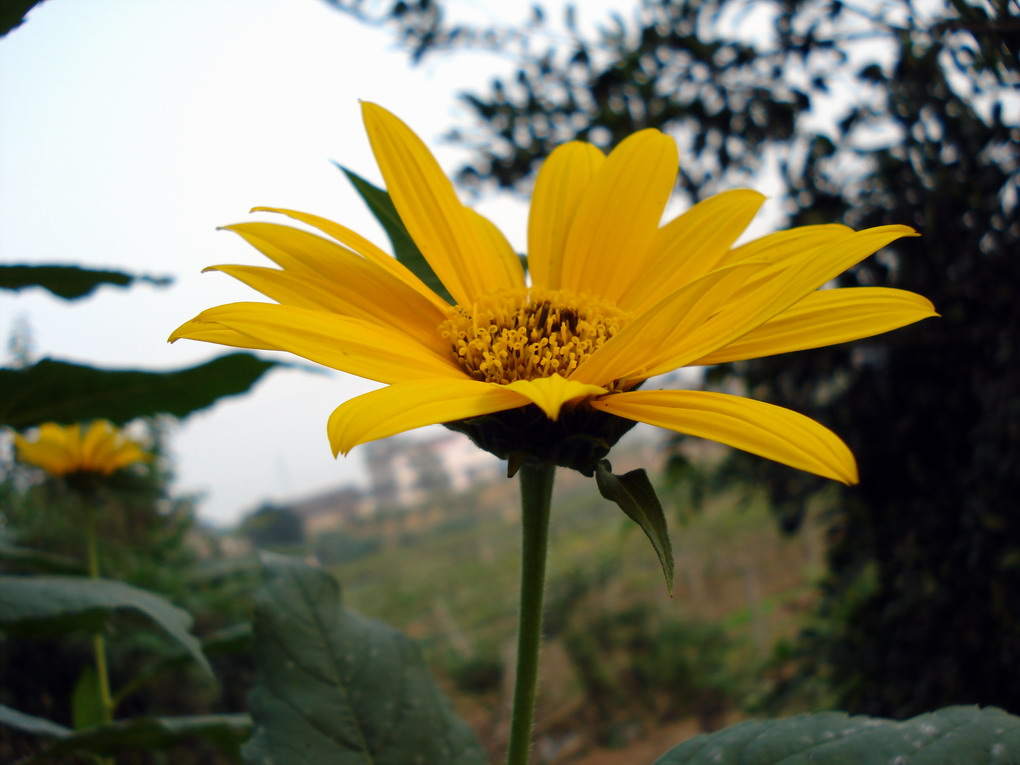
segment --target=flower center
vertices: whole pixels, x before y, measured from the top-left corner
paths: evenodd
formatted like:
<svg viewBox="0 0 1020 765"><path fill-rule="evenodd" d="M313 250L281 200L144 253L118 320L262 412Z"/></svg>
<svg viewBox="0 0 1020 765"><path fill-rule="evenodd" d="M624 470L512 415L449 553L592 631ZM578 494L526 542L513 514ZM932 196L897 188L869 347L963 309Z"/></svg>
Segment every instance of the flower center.
<svg viewBox="0 0 1020 765"><path fill-rule="evenodd" d="M566 377L626 324L630 317L614 305L589 296L560 291L532 290L526 293L498 296L479 301L470 306L459 305L453 308L449 318L439 326L440 334L450 342L456 361L473 379L501 384L547 377L555 373Z"/></svg>

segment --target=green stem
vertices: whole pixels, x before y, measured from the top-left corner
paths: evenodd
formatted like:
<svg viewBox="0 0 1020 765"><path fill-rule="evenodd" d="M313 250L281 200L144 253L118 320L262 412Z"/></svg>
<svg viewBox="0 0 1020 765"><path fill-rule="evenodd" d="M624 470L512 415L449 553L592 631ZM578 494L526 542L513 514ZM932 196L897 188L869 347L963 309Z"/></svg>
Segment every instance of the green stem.
<svg viewBox="0 0 1020 765"><path fill-rule="evenodd" d="M522 560L516 677L512 713L507 765L527 765L530 753L532 727L536 698L548 537L551 498L555 472L555 465L524 463L519 471L522 505Z"/></svg>
<svg viewBox="0 0 1020 765"><path fill-rule="evenodd" d="M98 684L100 712L100 719L102 723L112 722L114 706L110 690L106 651L105 636L102 629L92 635L92 641ZM96 527L97 509L93 504L89 503L86 509L86 527L85 532L86 540L88 572L91 579L98 579L100 575Z"/></svg>

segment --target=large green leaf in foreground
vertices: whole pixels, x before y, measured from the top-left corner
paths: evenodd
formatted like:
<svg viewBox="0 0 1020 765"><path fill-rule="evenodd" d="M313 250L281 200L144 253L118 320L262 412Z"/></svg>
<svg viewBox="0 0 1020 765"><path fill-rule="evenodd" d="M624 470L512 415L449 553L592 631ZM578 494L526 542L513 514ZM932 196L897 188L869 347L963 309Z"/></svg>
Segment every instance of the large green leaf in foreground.
<svg viewBox="0 0 1020 765"><path fill-rule="evenodd" d="M25 369L0 369L0 424L22 429L46 422L70 423L104 418L120 425L136 418L161 414L183 417L212 405L220 398L247 392L267 370L279 365L247 353L232 353L195 367L169 372L153 372L126 370L106 370L47 358Z"/></svg>
<svg viewBox="0 0 1020 765"><path fill-rule="evenodd" d="M61 631L75 629L97 632L114 611L128 611L141 614L159 627L180 646L211 676L212 672L197 640L190 632L192 619L190 615L156 594L113 580L58 576L0 576L0 629L18 633L39 634L55 634Z"/></svg>
<svg viewBox="0 0 1020 765"><path fill-rule="evenodd" d="M900 722L832 712L798 716L786 719L744 722L713 734L698 736L676 747L656 761L657 765L1020 765L1020 719L999 709L956 706Z"/></svg>
<svg viewBox="0 0 1020 765"><path fill-rule="evenodd" d="M155 277L144 275L134 275L119 271L85 268L69 265L0 265L0 288L16 291L27 288L40 287L64 299L73 300L87 296L103 284L126 287L137 281L147 282L156 286L168 286L172 280L167 277Z"/></svg>
<svg viewBox="0 0 1020 765"><path fill-rule="evenodd" d="M250 700L256 731L242 752L248 765L408 765L412 763L454 765L482 765L486 758L470 729L454 716L449 705L427 673L415 644L401 633L341 607L338 584L325 573L294 559L268 555L264 560L269 579L258 594L254 618L256 684Z"/></svg>

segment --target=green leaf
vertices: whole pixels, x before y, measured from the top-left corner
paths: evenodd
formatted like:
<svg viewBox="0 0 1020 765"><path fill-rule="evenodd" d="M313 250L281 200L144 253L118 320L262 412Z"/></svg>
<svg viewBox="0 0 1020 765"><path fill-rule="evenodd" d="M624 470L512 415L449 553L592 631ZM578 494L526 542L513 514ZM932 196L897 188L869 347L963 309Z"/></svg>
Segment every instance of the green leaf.
<svg viewBox="0 0 1020 765"><path fill-rule="evenodd" d="M143 669L118 689L114 697L114 704L118 705L140 689L175 669L190 662L192 657L186 649L178 649ZM207 657L237 653L249 648L251 641L251 626L247 623L241 623L204 636L200 641L203 654Z"/></svg>
<svg viewBox="0 0 1020 765"><path fill-rule="evenodd" d="M263 560L269 578L257 596L254 618L256 684L249 700L256 725L254 737L243 749L248 764L283 763L290 765L405 765L409 763L442 763L446 765L481 765L487 761L471 730L453 714L449 704L427 674L416 645L399 632L341 607L337 582L323 572L294 559L266 555Z"/></svg>
<svg viewBox="0 0 1020 765"><path fill-rule="evenodd" d="M22 24L26 15L40 0L6 0L0 4L0 37L5 36L8 32Z"/></svg>
<svg viewBox="0 0 1020 765"><path fill-rule="evenodd" d="M336 166L343 172L367 205L372 213L383 227L392 245L396 258L430 288L448 302L454 302L447 290L426 260L404 225L387 191L377 187L341 165Z"/></svg>
<svg viewBox="0 0 1020 765"><path fill-rule="evenodd" d="M70 423L103 418L120 425L139 417L168 414L181 418L212 405L220 398L247 392L266 371L281 364L261 359L249 353L232 353L198 366L170 372L150 372L126 370L106 370L47 358L25 369L0 369L0 423L21 430L47 421Z"/></svg>
<svg viewBox="0 0 1020 765"><path fill-rule="evenodd" d="M599 490L603 497L616 503L624 513L639 525L651 542L660 562L670 596L673 594L674 569L674 560L671 542L663 509L651 483L643 469L634 470L619 476L612 474L611 464L605 460L601 460L596 467L596 479Z"/></svg>
<svg viewBox="0 0 1020 765"><path fill-rule="evenodd" d="M0 704L0 726L4 726L34 735L49 738L62 738L72 734L72 730L49 720L24 713L4 705Z"/></svg>
<svg viewBox="0 0 1020 765"><path fill-rule="evenodd" d="M199 739L209 742L225 753L237 756L241 744L250 736L252 727L250 716L243 714L221 714L172 717L141 717L122 720L67 734L38 754L20 761L18 765L40 765L53 762L55 756L73 753L88 752L100 755L114 755L127 750L162 750Z"/></svg>
<svg viewBox="0 0 1020 765"><path fill-rule="evenodd" d="M863 765L887 765L900 762L915 765L938 765L956 763L971 765L1015 765L1020 762L1020 719L994 707L955 706L900 722L834 712L795 716L787 719L743 722L718 732L695 737L669 751L654 765Z"/></svg>
<svg viewBox="0 0 1020 765"><path fill-rule="evenodd" d="M169 277L138 276L119 271L91 269L68 265L0 265L0 288L16 291L32 287L41 287L62 298L72 300L84 297L90 294L101 285L106 284L125 287L141 280L160 287L169 285L172 281Z"/></svg>
<svg viewBox="0 0 1020 765"><path fill-rule="evenodd" d="M212 672L197 640L189 631L192 623L191 616L156 594L113 580L55 576L0 576L0 629L20 633L51 634L76 629L94 632L100 629L114 611L125 610L139 613L155 623L179 645L211 676Z"/></svg>
<svg viewBox="0 0 1020 765"><path fill-rule="evenodd" d="M103 709L100 697L98 675L93 664L87 664L82 671L76 684L72 696L72 723L75 730L80 730L93 727L103 722Z"/></svg>
<svg viewBox="0 0 1020 765"><path fill-rule="evenodd" d="M42 571L47 573L78 574L86 573L86 566L73 558L44 551L10 544L5 542L0 542L0 562L19 569L28 569L32 571Z"/></svg>

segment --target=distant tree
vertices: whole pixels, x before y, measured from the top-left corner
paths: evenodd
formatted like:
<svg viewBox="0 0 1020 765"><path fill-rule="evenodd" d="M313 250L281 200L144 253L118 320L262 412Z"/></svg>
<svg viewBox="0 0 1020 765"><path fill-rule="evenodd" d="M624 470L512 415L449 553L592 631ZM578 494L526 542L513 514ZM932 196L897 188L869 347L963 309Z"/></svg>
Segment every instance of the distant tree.
<svg viewBox="0 0 1020 765"><path fill-rule="evenodd" d="M904 287L930 297L943 317L863 343L732 365L709 372L711 385L736 377L757 397L814 415L843 435L860 459L862 485L837 494L831 519L832 539L822 612L830 626L804 641L805 656L829 676L850 711L903 717L951 703L994 704L1020 712L1020 486L1020 244L1017 86L1020 82L1020 8L1014 0L955 0L922 6L910 0L861 5L834 0L750 4L736 0L643 0L633 23L616 16L595 35L583 35L569 10L563 34L549 35L540 9L520 29L484 30L449 22L438 0L385 3L331 0L331 4L372 23L391 24L415 59L459 49L495 49L518 56L517 72L495 80L487 93L464 95L478 122L452 134L475 150L459 177L468 184L525 190L537 166L555 144L578 137L608 148L636 129L655 126L677 136L681 149L680 189L692 201L740 183L773 162L786 185L785 208L791 225L843 221L857 227L894 223L913 224L924 236L890 249L840 278L840 284ZM734 455L730 467L769 490L785 528L797 528L807 499L822 487L819 481L787 469ZM827 123L812 106L837 111Z"/></svg>
<svg viewBox="0 0 1020 765"><path fill-rule="evenodd" d="M303 544L305 540L302 519L288 507L265 503L242 519L239 530L256 548L276 548Z"/></svg>

